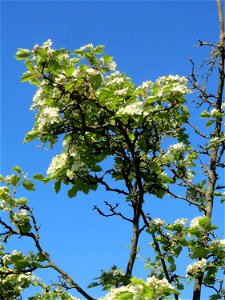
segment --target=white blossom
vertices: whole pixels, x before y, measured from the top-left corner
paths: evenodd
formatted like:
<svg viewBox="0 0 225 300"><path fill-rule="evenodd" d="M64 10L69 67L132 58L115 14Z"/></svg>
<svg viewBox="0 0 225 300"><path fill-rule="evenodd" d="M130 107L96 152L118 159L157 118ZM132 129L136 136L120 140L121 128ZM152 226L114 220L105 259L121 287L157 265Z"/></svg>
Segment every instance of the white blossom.
<svg viewBox="0 0 225 300"><path fill-rule="evenodd" d="M79 70L78 69L74 69L73 73L72 74L73 77L76 77L79 72Z"/></svg>
<svg viewBox="0 0 225 300"><path fill-rule="evenodd" d="M87 71L85 72L91 75L94 75L99 74L99 71L95 69L90 67L91 68L88 68L84 71Z"/></svg>
<svg viewBox="0 0 225 300"><path fill-rule="evenodd" d="M154 218L156 219L152 219L151 222L153 224L157 226L162 226L166 225L166 222L163 220L159 218Z"/></svg>
<svg viewBox="0 0 225 300"><path fill-rule="evenodd" d="M5 207L7 203L5 200L1 200L0 209L5 209Z"/></svg>
<svg viewBox="0 0 225 300"><path fill-rule="evenodd" d="M189 182L191 182L194 177L194 176L191 170L188 169L186 176L186 177Z"/></svg>
<svg viewBox="0 0 225 300"><path fill-rule="evenodd" d="M114 92L115 96L116 95L122 96L127 94L128 88L128 87L120 89L119 89Z"/></svg>
<svg viewBox="0 0 225 300"><path fill-rule="evenodd" d="M205 218L205 216L199 216L195 217L195 218L191 220L190 225L191 230L193 228L198 228L199 226L199 221Z"/></svg>
<svg viewBox="0 0 225 300"><path fill-rule="evenodd" d="M82 51L83 50L89 49L93 49L94 48L92 43L85 45L79 48L81 49L78 49Z"/></svg>
<svg viewBox="0 0 225 300"><path fill-rule="evenodd" d="M74 177L74 172L71 170L67 170L66 175L71 181Z"/></svg>
<svg viewBox="0 0 225 300"><path fill-rule="evenodd" d="M68 157L67 157L66 153L62 153L58 155L53 158L51 163L47 171L48 176L49 175L53 174L58 170L65 166L67 162Z"/></svg>
<svg viewBox="0 0 225 300"><path fill-rule="evenodd" d="M114 71L115 70L117 65L115 61L112 61L108 63L108 68L112 71Z"/></svg>
<svg viewBox="0 0 225 300"><path fill-rule="evenodd" d="M167 279L159 279L153 275L154 276L148 277L146 282L149 287L152 288L157 292L155 293L159 293L161 292L165 289L170 289L174 290L173 286L169 283Z"/></svg>
<svg viewBox="0 0 225 300"><path fill-rule="evenodd" d="M222 247L220 246L224 247L225 245L225 239L221 240L217 238L218 239L216 239L211 242L211 246L213 247L217 246L215 247Z"/></svg>
<svg viewBox="0 0 225 300"><path fill-rule="evenodd" d="M59 98L61 96L61 92L56 86L52 91L52 98Z"/></svg>
<svg viewBox="0 0 225 300"><path fill-rule="evenodd" d="M52 46L52 41L53 40L49 39L47 41L43 43L42 47L44 48L48 48Z"/></svg>
<svg viewBox="0 0 225 300"><path fill-rule="evenodd" d="M118 85L122 84L124 82L124 78L122 77L108 77L107 79L106 77L105 86L107 86L116 84Z"/></svg>
<svg viewBox="0 0 225 300"><path fill-rule="evenodd" d="M222 110L223 109L225 108L225 102L223 102L221 106Z"/></svg>
<svg viewBox="0 0 225 300"><path fill-rule="evenodd" d="M41 132L43 129L45 125L52 124L60 122L61 119L59 113L60 113L60 109L56 107L44 107L41 111L38 117L37 122L38 126L38 130Z"/></svg>
<svg viewBox="0 0 225 300"><path fill-rule="evenodd" d="M66 76L64 74L60 74L55 78L55 82L58 84L65 84L66 82Z"/></svg>
<svg viewBox="0 0 225 300"><path fill-rule="evenodd" d="M169 83L170 82L179 82L184 85L186 85L188 80L187 79L186 77L177 75L173 76L175 75L170 75L166 76L162 76L157 79L155 83L164 85Z"/></svg>
<svg viewBox="0 0 225 300"><path fill-rule="evenodd" d="M185 77L181 77L177 75L173 76L174 75L169 75L167 76L163 76L156 80L155 83L156 86L160 87L154 94L154 96L158 97L162 97L167 95L167 94L171 92L176 93L180 93L184 95L191 92L186 85L187 85L187 78Z"/></svg>
<svg viewBox="0 0 225 300"><path fill-rule="evenodd" d="M185 225L187 222L187 218L180 218L182 219L177 219L174 223L174 224L178 224L182 226L186 226Z"/></svg>
<svg viewBox="0 0 225 300"><path fill-rule="evenodd" d="M179 143L177 143L172 145L168 148L169 152L171 150L184 150L185 148L184 144L181 142Z"/></svg>
<svg viewBox="0 0 225 300"><path fill-rule="evenodd" d="M146 89L150 89L148 88L152 87L153 83L152 81L146 81L144 82L143 82L141 86L137 87L139 88Z"/></svg>
<svg viewBox="0 0 225 300"><path fill-rule="evenodd" d="M141 102L137 102L133 103L126 105L128 106L122 107L118 110L118 114L136 115L142 115L143 113L143 103Z"/></svg>
<svg viewBox="0 0 225 300"><path fill-rule="evenodd" d="M203 272L205 271L207 267L207 263L206 259L202 258L202 259L189 265L188 266L186 270L187 275L195 275L196 273Z"/></svg>
<svg viewBox="0 0 225 300"><path fill-rule="evenodd" d="M108 294L104 297L99 299L100 300L112 300L114 299L116 295L120 294L120 293L129 291L129 287L127 286L121 286L123 287L116 288L112 288Z"/></svg>
<svg viewBox="0 0 225 300"><path fill-rule="evenodd" d="M36 92L34 96L33 97L33 102L30 108L30 110L32 110L36 108L37 107L41 107L44 103L45 98L45 94L43 88L44 87L40 87Z"/></svg>
<svg viewBox="0 0 225 300"><path fill-rule="evenodd" d="M25 209L20 209L19 211L15 212L12 216L12 221L17 223L17 222L21 220L21 217L26 216L28 216L29 212Z"/></svg>

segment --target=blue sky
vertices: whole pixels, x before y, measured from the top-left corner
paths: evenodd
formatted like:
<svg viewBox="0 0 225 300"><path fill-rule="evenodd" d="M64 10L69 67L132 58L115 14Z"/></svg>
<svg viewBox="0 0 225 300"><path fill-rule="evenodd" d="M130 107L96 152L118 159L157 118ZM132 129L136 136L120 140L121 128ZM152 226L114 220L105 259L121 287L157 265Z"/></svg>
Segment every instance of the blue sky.
<svg viewBox="0 0 225 300"><path fill-rule="evenodd" d="M204 56L204 50L193 48L197 43L197 38L216 43L218 38L217 13L214 1L1 1L1 54L2 58L1 87L1 173L8 174L14 165L19 165L30 174L41 173L45 172L52 157L57 151L38 150L36 141L25 145L22 142L26 132L32 128L34 115L29 109L35 88L20 82L20 77L25 70L23 63L16 61L14 56L18 48L32 48L35 43L41 44L49 38L53 40L53 48L59 48L63 47L74 50L85 44L89 43L106 45L106 52L114 57L117 64L117 69L131 77L137 85L146 80L154 80L159 76L171 74L188 75L192 69L187 57L191 57L200 62ZM41 236L47 252L51 253L53 260L68 272L83 287L88 285L94 277L98 276L101 269L107 269L116 264L121 268L125 268L129 252L126 246L130 243L131 233L129 226L117 219L104 219L92 211L92 205L101 203L105 198L113 200L114 195L106 195L102 189L87 196L80 194L74 199L67 199L66 189L55 196L51 183L47 186L39 185L36 192L29 195L41 228ZM169 200L153 201L150 211L154 217L167 217L171 222L180 217L191 217L197 213L195 210L187 210L188 206L176 202L173 206ZM26 250L31 246L27 240L24 245L20 240L13 240L8 249L20 248ZM136 265L135 276L146 276L147 272L143 272L143 264L140 260ZM149 248L143 246L143 257L147 256ZM93 296L101 296L100 290L91 291ZM185 298L191 297L191 288L184 293Z"/></svg>

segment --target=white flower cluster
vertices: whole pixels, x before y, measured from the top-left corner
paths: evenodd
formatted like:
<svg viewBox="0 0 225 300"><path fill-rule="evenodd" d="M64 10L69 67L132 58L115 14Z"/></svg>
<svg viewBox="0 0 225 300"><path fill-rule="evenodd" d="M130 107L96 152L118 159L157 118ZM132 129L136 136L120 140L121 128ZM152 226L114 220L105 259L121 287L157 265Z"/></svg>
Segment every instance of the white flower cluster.
<svg viewBox="0 0 225 300"><path fill-rule="evenodd" d="M128 106L122 107L118 110L118 114L136 115L142 115L144 113L143 110L143 102L137 102L133 103L126 105Z"/></svg>
<svg viewBox="0 0 225 300"><path fill-rule="evenodd" d="M214 248L215 247L222 247L220 246L225 247L225 239L221 240L220 239L216 239L212 241L210 246Z"/></svg>
<svg viewBox="0 0 225 300"><path fill-rule="evenodd" d="M6 204L7 206L7 204L6 200L1 200L0 208L1 210L5 210L6 211L11 209L9 208L7 208Z"/></svg>
<svg viewBox="0 0 225 300"><path fill-rule="evenodd" d="M49 124L59 123L61 121L60 112L59 108L55 107L44 107L40 112L40 113L37 119L38 131L41 132L42 132L45 126Z"/></svg>
<svg viewBox="0 0 225 300"><path fill-rule="evenodd" d="M154 218L156 219L152 219L150 223L153 225L158 226L165 226L166 224L167 223L163 220L159 218Z"/></svg>
<svg viewBox="0 0 225 300"><path fill-rule="evenodd" d="M162 76L157 79L155 83L160 84L158 85L163 85L167 84L171 82L178 83L185 85L186 85L188 81L186 77L185 76L173 75L170 75L166 76Z"/></svg>
<svg viewBox="0 0 225 300"><path fill-rule="evenodd" d="M117 65L115 61L112 61L108 63L108 68L112 71L114 71L116 69Z"/></svg>
<svg viewBox="0 0 225 300"><path fill-rule="evenodd" d="M168 149L169 151L174 150L184 150L185 148L184 144L181 142L179 143L178 143L171 145Z"/></svg>
<svg viewBox="0 0 225 300"><path fill-rule="evenodd" d="M160 77L155 81L155 85L157 85L161 87L161 89L157 90L157 92L153 95L157 97L162 97L168 94L168 90L173 93L181 93L182 95L186 95L186 94L191 92L187 87L187 78L185 77L181 77L177 75L176 76L170 75L168 76L164 76Z"/></svg>
<svg viewBox="0 0 225 300"><path fill-rule="evenodd" d="M79 73L79 69L77 68L76 70L75 68L72 74L73 77L77 77L78 73Z"/></svg>
<svg viewBox="0 0 225 300"><path fill-rule="evenodd" d="M52 45L52 41L53 40L49 39L47 41L43 43L42 47L45 48L50 48Z"/></svg>
<svg viewBox="0 0 225 300"><path fill-rule="evenodd" d="M90 75L95 75L99 74L99 71L91 67L86 69L85 68L85 72Z"/></svg>
<svg viewBox="0 0 225 300"><path fill-rule="evenodd" d="M25 209L21 209L16 213L13 215L17 218L19 218L21 216L27 216L28 215L28 211Z"/></svg>
<svg viewBox="0 0 225 300"><path fill-rule="evenodd" d="M166 289L169 289L174 290L174 287L169 283L167 279L159 279L153 275L147 279L146 283L150 288L154 289L154 290L160 297L160 292L161 292Z"/></svg>
<svg viewBox="0 0 225 300"><path fill-rule="evenodd" d="M54 157L53 158L49 167L47 171L48 176L49 175L53 174L60 169L66 165L68 157L67 158L66 152L65 154L64 152Z"/></svg>
<svg viewBox="0 0 225 300"><path fill-rule="evenodd" d="M153 86L153 82L151 81L146 81L145 82L144 81L140 87L140 88L144 89L148 89L152 87Z"/></svg>
<svg viewBox="0 0 225 300"><path fill-rule="evenodd" d="M223 102L221 106L222 109L225 109L225 102Z"/></svg>
<svg viewBox="0 0 225 300"><path fill-rule="evenodd" d="M193 172L189 169L187 171L186 177L189 182L191 182L194 177L194 176Z"/></svg>
<svg viewBox="0 0 225 300"><path fill-rule="evenodd" d="M187 222L188 221L187 218L180 218L182 219L177 219L174 223L174 224L178 224L182 226L186 226L185 225Z"/></svg>
<svg viewBox="0 0 225 300"><path fill-rule="evenodd" d="M122 84L124 81L124 77L122 77L120 73L117 71L113 73L107 76L106 76L104 84L105 86L116 85L114 84L118 85Z"/></svg>
<svg viewBox="0 0 225 300"><path fill-rule="evenodd" d="M94 48L93 44L91 43L89 44L87 44L79 48L81 49L78 49L82 51L88 49L89 50Z"/></svg>
<svg viewBox="0 0 225 300"><path fill-rule="evenodd" d="M30 272L25 273L27 274L19 274L17 279L18 281L19 282L20 282L24 279L29 279L29 281L38 280L40 279L34 275Z"/></svg>
<svg viewBox="0 0 225 300"><path fill-rule="evenodd" d="M36 92L33 98L33 102L30 108L32 110L36 108L37 107L41 107L44 103L45 94L43 88L44 87L40 87Z"/></svg>
<svg viewBox="0 0 225 300"><path fill-rule="evenodd" d="M108 67L110 71L115 71L117 65L115 61L111 60L111 61L107 63L107 67ZM105 64L104 56L103 58L102 56L99 60L104 64Z"/></svg>
<svg viewBox="0 0 225 300"><path fill-rule="evenodd" d="M129 87L124 87L126 88L119 89L114 92L114 95L122 96L127 94L128 88Z"/></svg>
<svg viewBox="0 0 225 300"><path fill-rule="evenodd" d="M29 272L21 274L13 274L13 270L11 270L10 268L6 268L9 273L8 275L1 278L0 279L0 286L5 287L10 287L12 282L18 283L17 282L20 284L13 285L12 288L13 288L12 292L16 294L20 294L21 295L23 291L23 289L21 286L21 282L23 282L23 286L25 286L24 282L28 283L25 285L29 285L29 283L31 283L35 281L39 281L40 279L32 274L33 273ZM11 275L10 273L11 271Z"/></svg>
<svg viewBox="0 0 225 300"><path fill-rule="evenodd" d="M51 39L48 39L47 41L42 44L42 46L40 46L37 44L35 44L33 49L32 52L35 56L37 50L40 48L47 50L46 51L48 56L51 57L53 52L55 51L52 48L51 50L52 43Z"/></svg>
<svg viewBox="0 0 225 300"><path fill-rule="evenodd" d="M2 260L3 264L4 264L12 258L10 257L17 256L22 256L22 252L15 250L14 250L10 253L12 254L5 254L2 256Z"/></svg>
<svg viewBox="0 0 225 300"><path fill-rule="evenodd" d="M54 79L57 84L65 84L67 80L66 76L64 74L60 74Z"/></svg>
<svg viewBox="0 0 225 300"><path fill-rule="evenodd" d="M199 216L195 217L195 218L191 220L190 224L190 228L193 229L194 228L198 228L199 226L199 221L205 218L205 216Z"/></svg>
<svg viewBox="0 0 225 300"><path fill-rule="evenodd" d="M195 275L196 273L203 272L205 271L207 267L207 263L206 259L202 258L202 259L189 265L188 266L186 270L186 274L189 275Z"/></svg>
<svg viewBox="0 0 225 300"><path fill-rule="evenodd" d="M128 289L130 289L130 287L128 286L121 286L123 287L116 288L112 288L108 294L104 297L99 299L100 300L111 300L115 299L115 297L119 295L119 294L123 292L127 292L134 293Z"/></svg>

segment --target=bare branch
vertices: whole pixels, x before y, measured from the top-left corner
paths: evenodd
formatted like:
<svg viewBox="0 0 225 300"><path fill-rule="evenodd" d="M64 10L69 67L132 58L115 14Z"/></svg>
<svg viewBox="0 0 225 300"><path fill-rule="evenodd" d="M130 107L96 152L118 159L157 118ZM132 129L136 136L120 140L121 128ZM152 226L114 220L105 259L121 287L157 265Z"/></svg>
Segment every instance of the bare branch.
<svg viewBox="0 0 225 300"><path fill-rule="evenodd" d="M108 206L109 210L111 213L112 214L107 214L105 213L96 206L94 206L93 210L97 210L98 213L103 216L106 217L118 216L127 221L133 223L133 220L124 216L121 212L116 212L116 210L119 206L119 205L117 202L115 206L113 206L109 203L106 201L104 201L105 205Z"/></svg>

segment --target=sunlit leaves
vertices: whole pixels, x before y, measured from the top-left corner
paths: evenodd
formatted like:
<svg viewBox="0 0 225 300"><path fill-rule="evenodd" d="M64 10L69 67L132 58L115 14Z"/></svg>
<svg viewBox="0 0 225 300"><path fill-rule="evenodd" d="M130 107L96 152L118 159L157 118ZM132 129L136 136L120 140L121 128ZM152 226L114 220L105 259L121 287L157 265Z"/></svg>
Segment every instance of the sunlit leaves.
<svg viewBox="0 0 225 300"><path fill-rule="evenodd" d="M31 51L27 49L25 49L19 48L16 54L16 58L17 60L21 60L25 59L31 55Z"/></svg>
<svg viewBox="0 0 225 300"><path fill-rule="evenodd" d="M24 180L22 184L25 189L29 191L34 191L35 190L35 186L34 183L28 180Z"/></svg>

